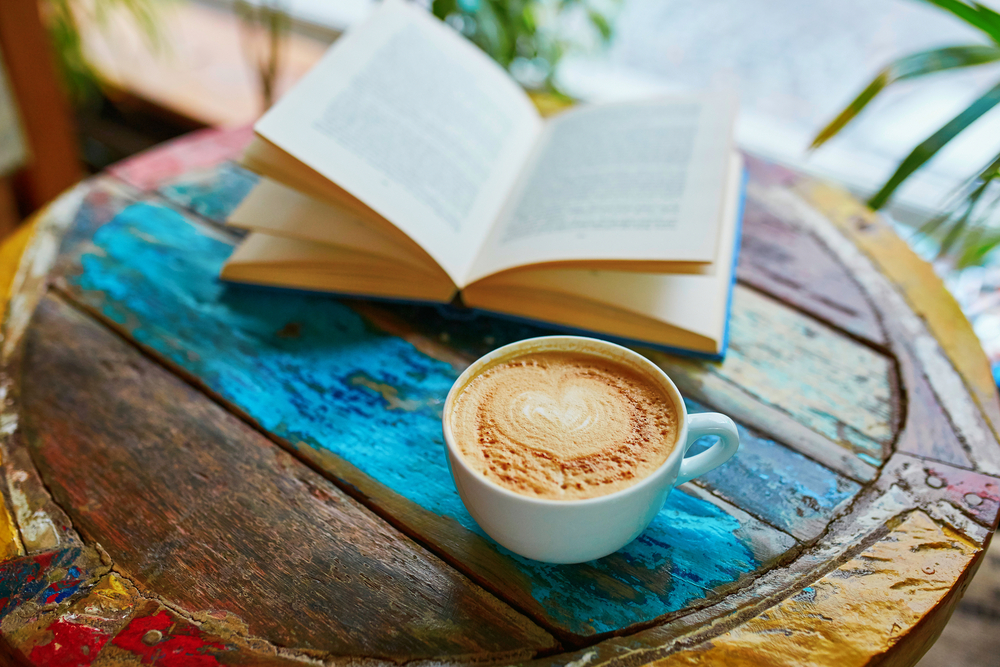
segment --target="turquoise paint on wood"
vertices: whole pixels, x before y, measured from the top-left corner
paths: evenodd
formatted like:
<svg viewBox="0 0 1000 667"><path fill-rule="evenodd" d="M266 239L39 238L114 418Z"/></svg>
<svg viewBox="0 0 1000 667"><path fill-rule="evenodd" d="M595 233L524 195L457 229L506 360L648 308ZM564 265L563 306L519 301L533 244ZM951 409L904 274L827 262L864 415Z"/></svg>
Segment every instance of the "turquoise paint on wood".
<svg viewBox="0 0 1000 667"><path fill-rule="evenodd" d="M259 176L232 163L226 162L213 169L186 175L160 188L159 193L171 202L188 209L216 223L223 224L229 216L260 180ZM236 228L230 228L234 232L243 233Z"/></svg>
<svg viewBox="0 0 1000 667"><path fill-rule="evenodd" d="M233 247L226 237L164 206L136 203L94 233L92 241L79 246L79 266L65 277L78 297L124 327L135 340L182 367L280 437L334 453L384 485L430 512L453 519L468 531L480 533L458 497L447 469L440 427L442 402L457 374L450 365L424 355L402 339L377 330L344 304L328 296L225 286L216 276ZM794 545L792 538L726 506L676 490L650 528L626 549L599 561L573 566L554 566L511 556L547 623L580 636L619 630L681 609L734 583ZM462 319L453 319L454 337L462 336ZM498 590L520 583L516 581L493 580Z"/></svg>
<svg viewBox="0 0 1000 667"><path fill-rule="evenodd" d="M738 424L740 436L740 450L731 460L695 481L743 509L802 540L812 539L822 532L837 511L861 490L859 484L772 440L767 439ZM704 412L710 410L694 401L686 400L689 412ZM696 452L714 438L706 438L692 445Z"/></svg>

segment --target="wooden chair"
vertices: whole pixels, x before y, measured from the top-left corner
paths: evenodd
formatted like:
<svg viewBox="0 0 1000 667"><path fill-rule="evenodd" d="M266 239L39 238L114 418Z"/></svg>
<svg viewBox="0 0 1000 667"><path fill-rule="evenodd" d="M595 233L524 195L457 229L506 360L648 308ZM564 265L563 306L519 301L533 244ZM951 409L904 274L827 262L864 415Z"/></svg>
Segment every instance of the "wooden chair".
<svg viewBox="0 0 1000 667"><path fill-rule="evenodd" d="M57 78L50 43L40 17L38 0L4 0L0 5L0 53L6 66L7 82L18 109L29 156L26 164L14 178L0 175L0 237L6 233L16 220L15 195L27 213L39 208L84 176L79 160L70 107Z"/></svg>

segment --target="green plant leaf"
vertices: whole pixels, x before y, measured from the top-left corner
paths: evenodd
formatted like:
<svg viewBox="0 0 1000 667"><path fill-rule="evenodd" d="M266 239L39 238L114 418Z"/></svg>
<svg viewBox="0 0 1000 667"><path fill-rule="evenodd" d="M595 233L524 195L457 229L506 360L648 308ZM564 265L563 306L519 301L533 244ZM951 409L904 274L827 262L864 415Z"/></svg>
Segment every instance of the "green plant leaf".
<svg viewBox="0 0 1000 667"><path fill-rule="evenodd" d="M612 35L612 28L607 18L602 14L592 9L588 11L590 21L598 31L600 33L602 40L606 42L610 40Z"/></svg>
<svg viewBox="0 0 1000 667"><path fill-rule="evenodd" d="M899 166L896 171L875 195L869 200L868 205L874 209L879 209L886 203L898 186L902 183L915 171L925 163L953 138L997 104L1000 100L1000 83L998 83L940 129L915 148Z"/></svg>
<svg viewBox="0 0 1000 667"><path fill-rule="evenodd" d="M888 86L898 81L915 78L942 71L980 65L1000 60L1000 47L989 45L965 45L940 48L909 55L895 61L883 69L865 89L832 121L817 134L809 148L814 149L820 146L835 135L861 112L875 96Z"/></svg>
<svg viewBox="0 0 1000 667"><path fill-rule="evenodd" d="M987 34L994 41L1000 44L1000 14L977 2L969 4L961 0L923 0L929 4L932 4L950 13Z"/></svg>

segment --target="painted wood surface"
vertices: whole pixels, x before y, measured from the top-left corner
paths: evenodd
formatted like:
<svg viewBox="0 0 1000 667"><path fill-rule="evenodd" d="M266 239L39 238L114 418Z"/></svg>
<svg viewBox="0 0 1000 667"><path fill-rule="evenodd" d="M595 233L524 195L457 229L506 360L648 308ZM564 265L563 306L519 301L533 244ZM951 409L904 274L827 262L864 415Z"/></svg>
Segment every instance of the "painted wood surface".
<svg viewBox="0 0 1000 667"><path fill-rule="evenodd" d="M25 663L62 667L89 667L110 641L126 624L143 600L135 587L117 574L111 573L100 577L93 585L83 586L80 595L71 594L44 604L42 612L16 622L8 622L3 629L9 652L19 656Z"/></svg>
<svg viewBox="0 0 1000 667"><path fill-rule="evenodd" d="M740 437L740 449L731 460L694 481L736 505L803 541L810 541L825 530L830 521L862 489L861 485L834 472L797 452L758 434L742 425L738 425ZM687 400L689 413L709 411L704 405Z"/></svg>
<svg viewBox="0 0 1000 667"><path fill-rule="evenodd" d="M988 365L984 366L985 354L959 306L949 294L940 292L941 282L930 265L918 258L886 222L839 188L813 181L803 180L795 184L795 189L820 208L832 223L875 262L879 270L901 290L910 306L927 324L965 380L974 398L987 417L995 434L1000 426L1000 399L997 394L996 384Z"/></svg>
<svg viewBox="0 0 1000 667"><path fill-rule="evenodd" d="M146 589L153 589L193 613L206 608L234 615L251 633L272 643L334 654L404 658L518 656L554 646L551 637L372 516L334 487L103 328L52 298L43 301L25 348L25 364L33 369L22 385L27 437L49 489L87 539L101 544L119 568ZM102 466L81 466L79 461L103 461Z"/></svg>
<svg viewBox="0 0 1000 667"><path fill-rule="evenodd" d="M934 636L916 631L921 618L951 594L955 582L964 582L970 575L970 566L981 550L962 535L943 527L918 510L902 518L883 538L787 600L711 641L678 652L654 664L660 667L679 665L728 666L766 664L794 667L813 665L864 666L891 656L893 664L910 664L928 647Z"/></svg>
<svg viewBox="0 0 1000 667"><path fill-rule="evenodd" d="M158 191L164 198L213 222L223 225L228 217L249 193L260 180L257 175L231 162L226 162L218 166L203 170L185 174L160 186ZM228 228L235 234L243 233L237 228Z"/></svg>
<svg viewBox="0 0 1000 667"><path fill-rule="evenodd" d="M737 289L729 357L717 373L726 380L747 390L764 402L793 412L798 421L849 449L867 463L877 466L894 434L896 399L892 394L892 362L888 357L862 347L805 317L772 303L763 307L755 291ZM739 269L739 280L760 288L854 334L881 345L886 339L871 304L849 274L817 240L782 219L750 196L745 214L743 247ZM231 164L223 165L179 179L159 190L166 198L213 221L222 222L256 182L252 174ZM483 324L488 338L499 341L516 339L518 333L488 318ZM800 403L784 400L788 394L801 396ZM749 160L751 169L761 168L758 160ZM789 378L775 377L772 372L787 374ZM772 336L776 344L763 340Z"/></svg>
<svg viewBox="0 0 1000 667"><path fill-rule="evenodd" d="M766 203L748 191L744 211L742 244L737 275L740 281L762 290L809 313L815 317L875 344L883 345L888 341L874 308L869 299L844 267L817 239L769 208ZM773 166L747 155L746 164L753 181L766 181Z"/></svg>
<svg viewBox="0 0 1000 667"><path fill-rule="evenodd" d="M107 169L107 173L142 191L152 190L189 172L215 167L224 162L238 157L253 137L252 127L246 126L224 130L208 129L191 133L168 143L122 161Z"/></svg>
<svg viewBox="0 0 1000 667"><path fill-rule="evenodd" d="M656 625L625 637L613 638L565 655L534 660L526 667L558 667L575 663L599 666L634 667L655 662L673 653L704 644L793 597L876 541L884 538L888 527L898 525L899 519L917 511L923 512L938 525L962 535L977 549L984 549L991 535L990 529L943 499L942 490L923 484L914 484L907 478L913 458L896 454L887 463L882 475L866 487L840 515L831 522L823 534L793 560L771 570L716 603L664 624ZM955 585L945 598L921 619L914 632L913 637L932 637L948 618L980 559L978 554L963 571ZM869 598L867 589L854 587L842 601L845 606L863 610ZM902 549L896 562L903 568L917 567L908 560L921 557L921 552ZM781 652L783 643L793 636L774 631L769 651ZM913 664L915 656L908 652L902 664ZM825 664L840 666L835 657ZM762 663L769 653L759 658Z"/></svg>
<svg viewBox="0 0 1000 667"><path fill-rule="evenodd" d="M217 270L232 249L228 238L168 208L138 203L95 232L92 244L81 246L78 261L67 254L66 290L157 355L189 374L268 431L290 443L329 452L424 511L419 526L412 522L405 527L422 535L480 581L556 632L578 637L613 632L675 612L729 588L746 575L770 564L795 543L789 536L765 525L745 527L724 509L678 491L644 537L614 556L592 564L563 568L517 559L484 538L457 496L448 473L440 430L440 408L459 369L420 352L399 338L382 333L349 308L329 297L228 287L216 281ZM482 568L467 551L491 551ZM771 531L770 540L750 539L749 531ZM691 534L675 528L686 514ZM705 560L703 553L723 554L723 559ZM376 487L374 503L385 494ZM334 475L351 475L337 467Z"/></svg>
<svg viewBox="0 0 1000 667"><path fill-rule="evenodd" d="M136 191L111 187L83 200L82 212L68 235L56 282L61 293L205 395L259 428L277 445L336 481L342 490L543 625L576 652L539 657L531 664L628 667L694 652L733 665L747 646L764 646L775 656L791 656L809 646L817 664L839 664L868 650L874 660L910 665L945 621L973 570L998 515L996 476L961 468L981 465L995 441L965 427L959 439L951 428L959 402L941 403L941 370L909 348L896 304L862 275L862 269L816 220L803 225L797 209L778 205L760 185L802 193L802 178L772 165L751 164L751 191L765 195L747 225L765 232L742 277L751 300L770 302L761 292L792 305L765 306L761 329L771 327L775 309L795 349L813 351L803 364L818 369L852 346L865 350L846 365L885 367L885 392L859 411L833 400L817 410L806 386L806 408L795 407L799 378L783 375L780 347L753 358L733 376L665 356L657 357L690 396L740 418L744 448L730 464L673 494L649 538L607 559L575 568L544 567L506 555L455 515L441 510L449 501L432 490L415 500L407 483L435 473L433 457L419 447L434 420L436 394L475 356L505 342L545 331L438 308L398 306L226 288L207 280L192 290L195 274L212 270L205 257L231 245L232 233L186 220L193 233L167 238L160 232L182 216L130 221ZM75 627L70 617L102 573L89 577L52 608L40 611L30 596L0 623L4 646L26 662L82 659L80 653L62 653L57 636L104 643L92 664L290 664L274 645L203 610L191 615L147 598L133 604L129 620L113 632ZM897 641L857 653L850 622L859 622L870 599L897 604L906 587L885 589L890 566L866 576L834 576L861 553L895 541L900 526L919 515L926 535L960 536L972 555L948 571L937 591L916 591L916 607L898 615ZM133 168L133 182L215 223L238 201L242 175L226 166L181 175L185 162L153 156L150 169ZM62 550L83 549L79 535L48 497L16 427L0 443L12 449L3 462L9 486L23 490L22 511L5 492L20 533L41 507ZM791 610L787 624L755 625L834 577L819 617L801 605ZM232 157L237 141L224 140L201 152L191 148L198 170ZM769 232L784 248L807 249L767 276ZM405 431L412 436L401 448L392 438L364 439L357 425L375 417L379 433ZM885 547L902 573L933 550ZM414 457L388 478L372 470L394 450ZM829 607L860 611L840 625L822 623ZM254 392L286 397L289 385L293 399L276 406L253 400ZM805 636L819 628L838 643L839 653ZM872 326L864 302L889 319L880 331ZM834 445L830 424L857 430ZM743 629L759 638L713 646ZM725 554L714 570L704 570L705 554ZM315 413L335 426L323 428L303 417ZM779 372L759 380L752 374L772 366ZM874 622L865 638L878 638L883 625ZM899 451L885 462L900 427ZM820 332L818 344L796 321ZM874 462L857 456L882 447ZM706 546L701 551L684 548L692 539ZM94 513L80 495L77 509ZM37 554L44 540L25 547Z"/></svg>
<svg viewBox="0 0 1000 667"><path fill-rule="evenodd" d="M928 303L934 303L932 296L942 285L929 269L914 270L908 283L894 284L883 270L884 263L921 263L898 238L893 243L889 234L886 243L862 243L856 236L860 231L866 233L886 225L842 191L798 181L791 186L763 188L750 184L755 196L767 199L770 207L779 209L821 240L838 258L879 305L883 323L891 339L891 348L909 387L917 372L925 377L936 401L947 414L947 421L975 469L991 474L1000 474L1000 450L995 446L996 435L982 401L969 400L969 382L955 365L956 359L965 358L970 363L978 348L974 335L963 317L947 319L949 327L968 330L959 337L977 348L954 353L947 348L955 345L956 340L938 340L934 327L941 327L940 321L957 308L952 297L944 293L933 318L928 312L915 312L907 298L905 289L913 290L919 284ZM898 266L891 275L894 280L900 277Z"/></svg>
<svg viewBox="0 0 1000 667"><path fill-rule="evenodd" d="M880 464L894 435L895 410L893 393L892 362L889 358L855 342L753 290L737 287L734 294L729 351L721 364L703 364L704 372L715 374L765 403L788 412L800 423L804 424L873 465Z"/></svg>

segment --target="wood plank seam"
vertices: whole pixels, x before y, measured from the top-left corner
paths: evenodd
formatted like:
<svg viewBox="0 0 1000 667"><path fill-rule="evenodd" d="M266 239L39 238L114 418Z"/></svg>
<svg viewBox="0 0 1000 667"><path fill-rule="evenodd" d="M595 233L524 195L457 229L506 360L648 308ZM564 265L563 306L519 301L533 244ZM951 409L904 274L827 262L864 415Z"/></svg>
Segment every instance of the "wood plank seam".
<svg viewBox="0 0 1000 667"><path fill-rule="evenodd" d="M887 337L888 343L880 344L853 333L800 307L794 303L782 301L784 306L801 314L821 322L842 335L866 347L888 359L890 363L889 384L892 393L894 408L890 425L892 436L888 442L883 443L883 460L887 460L900 438L909 407L908 393L901 380L902 376L898 355L893 352L891 337ZM862 288L863 295L871 303L873 312L881 327L885 331L884 315L871 299L870 295ZM761 288L751 285L746 285L747 288L777 299L778 297ZM825 247L821 240L816 237L816 241ZM815 237L810 230L805 232ZM851 279L855 280L852 274Z"/></svg>
<svg viewBox="0 0 1000 667"><path fill-rule="evenodd" d="M677 612L670 613L621 629L592 635L582 639L566 633L529 609L520 606L489 581L479 576L465 564L415 530L407 522L387 512L362 491L340 478L294 445L262 428L252 417L220 395L196 376L167 359L151 353L124 333L120 324L109 319L98 310L76 300L73 294L59 280L52 285L52 290L62 301L99 322L144 356L178 377L244 422L342 490L392 526L415 541L460 572L476 585L483 587L557 638L562 645L561 649L552 649L552 653L594 644L611 637L622 636L684 616L717 602L722 594L713 594L705 600ZM799 553L797 548L781 557L772 567L785 563ZM742 578L725 592L731 592L747 584ZM350 463L339 461L339 465L353 468ZM729 503L715 494L710 494L722 502ZM783 530L775 528L777 533L788 535ZM789 537L793 543L799 542Z"/></svg>
<svg viewBox="0 0 1000 667"><path fill-rule="evenodd" d="M742 606L735 612L720 615L711 621L697 625L689 632L682 635L668 645L645 651L636 651L632 655L618 656L592 664L587 667L636 667L701 644L723 634L799 593L803 589L836 569L877 542L890 532L892 526L902 522L904 517L915 510L911 509L895 516L868 533L863 539L853 544L835 559L809 571L791 581L770 595L756 599L753 603Z"/></svg>
<svg viewBox="0 0 1000 667"><path fill-rule="evenodd" d="M232 228L227 225L220 223L205 216L191 208L166 197L159 190L143 195L143 201L167 207L176 210L181 211L186 215L192 217L201 223L215 230L224 234L229 240L235 244L240 242L241 236Z"/></svg>
<svg viewBox="0 0 1000 667"><path fill-rule="evenodd" d="M828 571L853 557L857 543L870 543L878 538L875 534L914 511L920 510L928 514L938 524L964 535L979 544L984 554L986 541L992 536L991 532L958 510L942 511L940 504L930 507L923 506L917 489L901 485L889 466L886 474L853 499L848 509L829 523L822 536L783 571L773 569L762 574L754 584L737 595L744 598L739 602L727 599L692 614L673 629L661 626L650 630L652 648L630 650L620 654L613 639L606 642L608 655L589 666L610 665L617 667L636 667L673 650L672 644L710 626L721 625L725 626L717 635L745 621L743 610L753 608L758 613L797 593ZM641 632L631 636L632 643L641 640ZM565 657L581 659L579 653ZM601 643L593 648L601 650Z"/></svg>
<svg viewBox="0 0 1000 667"><path fill-rule="evenodd" d="M993 446L977 451L967 451L985 472L1000 472L1000 453L995 446L998 440L996 428L972 387L954 364L951 357L928 328L926 321L914 311L907 297L875 268L876 258L856 245L847 235L848 221L836 219L832 213L828 219L803 198L810 194L832 197L830 188L818 193L814 187L810 192L791 193L776 190L760 191L772 205L795 211L795 219L816 232L822 242L848 267L867 293L873 295L885 318L892 314L891 321L883 319L883 324L896 333L894 337L896 347L909 346L920 363L921 370L964 445L968 447L968 437ZM870 224L881 227L884 223L874 214L863 209ZM852 210L860 216L863 207L857 203ZM943 299L951 299L938 282ZM971 414L962 401L974 406ZM995 383L991 388L995 399Z"/></svg>
<svg viewBox="0 0 1000 667"><path fill-rule="evenodd" d="M960 375L971 397L995 433L1000 425L1000 406L996 384L977 339L955 299L944 289L935 294L926 289L928 283L942 285L932 267L911 252L897 252L901 249L909 250L908 246L880 216L858 202L840 188L827 184L799 184L796 189L807 199L827 209L829 220L838 226L839 231L852 240L856 248L881 267L883 276L895 278L899 293L914 313L919 313L934 333L935 338L956 369L962 368ZM928 312L937 312L941 317L927 318ZM913 280L898 280L904 272Z"/></svg>
<svg viewBox="0 0 1000 667"><path fill-rule="evenodd" d="M878 353L890 357L894 356L889 343L881 343L871 340L851 331L834 321L821 315L810 311L799 304L783 299L781 295L777 294L763 286L744 279L737 279L736 283L743 287L780 301L784 306L820 323L846 337ZM882 316L877 306L873 305L873 311L883 329ZM862 289L866 299L870 299L869 295ZM804 232L813 236L808 230Z"/></svg>
<svg viewBox="0 0 1000 667"><path fill-rule="evenodd" d="M758 513L751 510L740 507L740 510L753 517L761 523L771 528L777 532L787 535L791 539L795 540L798 545L795 549L798 550L807 545L808 543L792 535L786 530L776 525L771 521ZM697 487L701 492L709 495L726 504L731 504L731 501L725 498L704 483L696 479L686 484ZM785 559L783 555L781 561L784 562L791 559Z"/></svg>
<svg viewBox="0 0 1000 667"><path fill-rule="evenodd" d="M171 373L263 436L362 505L382 520L452 567L474 585L484 588L516 612L530 619L557 639L558 645L551 652L556 653L565 650L565 645L573 645L575 638L531 611L523 608L487 582L471 575L469 570L445 551L408 526L405 522L385 511L357 488L334 475L287 441L267 431L248 414L226 400L197 377L166 359L152 354L125 333L118 323L114 322L95 309L77 301L69 290L57 281L50 285L50 290L59 300L98 322L144 357ZM353 466L346 462L340 462L345 466Z"/></svg>
<svg viewBox="0 0 1000 667"><path fill-rule="evenodd" d="M699 389L684 378L676 380L684 394L712 408L733 416L767 437L782 443L809 459L858 483L867 483L877 477L877 468L859 460L855 466L838 465L837 461L827 456L821 456L824 451L838 451L839 447L827 438L795 420L786 412L782 411L779 407L765 404L747 392L739 385L724 377L713 375L713 380L724 383L732 392L737 392L746 397L747 401L755 405L753 410L735 410L733 405L720 406L711 394ZM801 438L792 438L781 428L782 424L779 415L798 432L806 431L811 446L804 446ZM859 474L861 466L871 469L867 474Z"/></svg>

